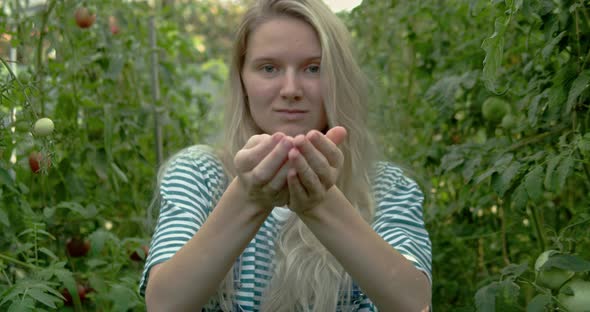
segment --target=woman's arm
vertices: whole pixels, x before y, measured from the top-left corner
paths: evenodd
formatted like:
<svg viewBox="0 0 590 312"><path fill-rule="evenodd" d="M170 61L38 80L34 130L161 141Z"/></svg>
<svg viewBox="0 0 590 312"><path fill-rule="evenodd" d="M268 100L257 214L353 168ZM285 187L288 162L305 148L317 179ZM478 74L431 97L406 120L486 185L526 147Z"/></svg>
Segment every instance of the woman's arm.
<svg viewBox="0 0 590 312"><path fill-rule="evenodd" d="M149 311L198 311L216 292L220 283L231 268L237 258L254 236L270 212L270 210L261 213L260 208L248 203L245 194L240 188L238 182L234 179L207 220L188 243L184 246L169 260L155 266L151 270L146 292L146 304Z"/></svg>
<svg viewBox="0 0 590 312"><path fill-rule="evenodd" d="M425 274L416 269L414 265L379 236L352 206L335 185L326 194L324 201L319 206L298 215L301 219L327 249L331 252L360 287L381 311L419 311L428 310L431 300L431 289L429 280Z"/></svg>
<svg viewBox="0 0 590 312"><path fill-rule="evenodd" d="M206 304L216 291L235 261L255 235L274 206L281 201L288 168L285 164L288 152L292 146L290 139L279 133L272 136L266 135L253 136L234 159L238 176L232 181L207 219L193 236L168 260L153 267L150 272L146 292L146 304L149 311L196 311Z"/></svg>
<svg viewBox="0 0 590 312"><path fill-rule="evenodd" d="M428 309L431 299L430 283L426 275L421 272L409 261L373 230L342 193L334 184L343 162L343 154L329 138L335 136L343 139L346 135L346 129L335 127L325 135L313 131L304 136L299 136L294 139L295 148L289 154L289 161L292 167L288 173L289 199L289 208L295 211L301 219L320 241L335 257L381 311L420 311Z"/></svg>

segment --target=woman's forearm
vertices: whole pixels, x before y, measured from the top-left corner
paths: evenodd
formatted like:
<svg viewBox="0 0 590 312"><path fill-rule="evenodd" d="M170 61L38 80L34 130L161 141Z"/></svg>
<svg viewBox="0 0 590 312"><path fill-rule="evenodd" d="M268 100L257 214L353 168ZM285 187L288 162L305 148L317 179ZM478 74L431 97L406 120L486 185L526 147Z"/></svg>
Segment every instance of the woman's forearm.
<svg viewBox="0 0 590 312"><path fill-rule="evenodd" d="M245 195L239 186L237 180L234 179L207 220L192 238L169 260L156 266L152 269L146 291L146 303L149 311L197 311L210 300L217 290L221 282L234 263L236 258L241 254L263 223L270 212L262 209L253 204L248 204Z"/></svg>
<svg viewBox="0 0 590 312"><path fill-rule="evenodd" d="M352 206L337 187L332 187L328 192L324 201L321 205L299 216L306 225L322 243L336 258L370 299L376 304L380 311L421 311L428 308L431 299L430 286L426 276L414 267L412 263L388 244L384 239L380 237Z"/></svg>

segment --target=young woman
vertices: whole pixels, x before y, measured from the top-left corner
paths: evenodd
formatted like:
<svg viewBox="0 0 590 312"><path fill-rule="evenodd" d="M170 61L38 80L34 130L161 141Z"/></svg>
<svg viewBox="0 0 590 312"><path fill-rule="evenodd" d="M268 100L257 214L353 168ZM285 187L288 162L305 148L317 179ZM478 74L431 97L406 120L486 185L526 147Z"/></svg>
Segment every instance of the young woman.
<svg viewBox="0 0 590 312"><path fill-rule="evenodd" d="M431 244L422 219L422 193L417 185L392 164L374 160L374 147L366 126L366 82L352 55L349 35L345 27L321 0L260 0L247 12L237 33L229 79L231 98L227 103L224 146L218 149L200 145L190 147L173 156L159 172L160 211L140 287L141 294L145 295L148 311L319 311L426 311L431 303Z"/></svg>

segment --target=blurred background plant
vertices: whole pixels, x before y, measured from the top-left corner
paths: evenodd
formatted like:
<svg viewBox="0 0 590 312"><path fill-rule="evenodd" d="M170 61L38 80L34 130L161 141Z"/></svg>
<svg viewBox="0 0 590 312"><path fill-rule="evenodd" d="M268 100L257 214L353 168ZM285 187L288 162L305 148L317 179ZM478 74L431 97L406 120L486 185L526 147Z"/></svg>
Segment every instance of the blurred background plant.
<svg viewBox="0 0 590 312"><path fill-rule="evenodd" d="M364 0L355 10L339 13L353 33L360 61L372 82L371 121L384 157L408 169L426 194L425 217L433 242L433 305L437 311L536 311L575 309L588 295L590 198L589 69L590 2L581 0L397 1ZM0 14L0 229L0 309L12 311L52 310L143 311L146 307L136 291L152 229L147 213L152 195L158 163L184 146L215 141L220 130L220 99L233 31L245 4L232 1L94 1L52 0L39 4L20 0L2 2ZM45 117L52 119L53 129L36 127L36 121Z"/></svg>

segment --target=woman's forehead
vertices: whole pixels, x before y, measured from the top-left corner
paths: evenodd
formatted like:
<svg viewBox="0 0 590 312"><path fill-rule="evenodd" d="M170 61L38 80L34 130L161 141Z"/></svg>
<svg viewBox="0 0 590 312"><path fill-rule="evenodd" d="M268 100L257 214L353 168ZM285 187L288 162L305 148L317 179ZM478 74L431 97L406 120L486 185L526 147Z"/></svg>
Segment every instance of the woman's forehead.
<svg viewBox="0 0 590 312"><path fill-rule="evenodd" d="M309 24L304 21L290 17L278 17L269 20L259 25L255 28L249 37L246 49L248 55L255 58L262 57L270 58L274 57L294 54L299 56L303 55L307 58L314 58L321 57L322 49L316 31Z"/></svg>

